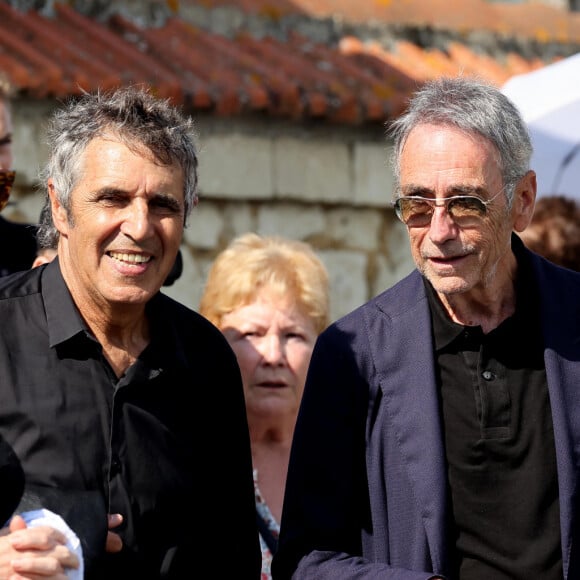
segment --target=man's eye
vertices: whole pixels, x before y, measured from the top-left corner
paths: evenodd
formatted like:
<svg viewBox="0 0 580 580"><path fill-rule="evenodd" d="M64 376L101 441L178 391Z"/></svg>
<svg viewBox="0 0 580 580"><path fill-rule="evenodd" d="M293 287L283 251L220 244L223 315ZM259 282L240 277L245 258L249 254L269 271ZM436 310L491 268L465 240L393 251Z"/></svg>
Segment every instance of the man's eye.
<svg viewBox="0 0 580 580"><path fill-rule="evenodd" d="M479 199L475 197L470 197L466 196L466 197L456 199L449 202L449 206L450 210L457 212L462 212L479 214L485 212L485 207Z"/></svg>
<svg viewBox="0 0 580 580"><path fill-rule="evenodd" d="M431 205L427 202L419 200L413 200L410 205L410 211L414 213L426 213L431 211Z"/></svg>
<svg viewBox="0 0 580 580"><path fill-rule="evenodd" d="M152 201L151 208L170 213L181 213L181 206L176 200L163 198Z"/></svg>
<svg viewBox="0 0 580 580"><path fill-rule="evenodd" d="M100 195L98 199L100 202L111 203L115 203L119 202L122 198L121 198L117 195L113 193L105 193L101 195Z"/></svg>

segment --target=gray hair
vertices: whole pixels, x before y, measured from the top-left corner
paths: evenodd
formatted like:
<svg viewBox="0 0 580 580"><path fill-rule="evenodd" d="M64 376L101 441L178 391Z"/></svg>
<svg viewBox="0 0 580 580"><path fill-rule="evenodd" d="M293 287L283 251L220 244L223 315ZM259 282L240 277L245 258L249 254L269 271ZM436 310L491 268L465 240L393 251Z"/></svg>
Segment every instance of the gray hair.
<svg viewBox="0 0 580 580"><path fill-rule="evenodd" d="M37 249L52 249L57 250L59 237L59 232L53 223L50 199L46 196L42 206L39 218L39 221L36 233Z"/></svg>
<svg viewBox="0 0 580 580"><path fill-rule="evenodd" d="M70 195L81 175L83 153L91 141L107 133L112 133L133 150L143 146L149 149L159 163L166 166L176 164L182 168L184 175L184 226L197 201L196 193L198 177L197 171L198 161L191 118L185 116L167 100L158 99L145 88L125 87L109 92L84 93L78 98L72 100L54 114L49 124L47 132L50 157L40 176L41 182L46 186L48 178L52 178L60 204L68 211L70 220ZM41 244L52 244L55 230L51 219L39 224L38 239Z"/></svg>
<svg viewBox="0 0 580 580"><path fill-rule="evenodd" d="M395 192L400 186L400 157L406 141L411 131L419 125L428 124L453 126L469 134L479 134L492 143L498 151L501 170L508 203L512 203L515 187L520 178L530 169L530 161L533 150L527 127L516 106L497 88L476 79L463 77L447 78L443 77L428 82L415 93L406 112L391 123L387 133L394 139L394 147L391 159L395 180Z"/></svg>

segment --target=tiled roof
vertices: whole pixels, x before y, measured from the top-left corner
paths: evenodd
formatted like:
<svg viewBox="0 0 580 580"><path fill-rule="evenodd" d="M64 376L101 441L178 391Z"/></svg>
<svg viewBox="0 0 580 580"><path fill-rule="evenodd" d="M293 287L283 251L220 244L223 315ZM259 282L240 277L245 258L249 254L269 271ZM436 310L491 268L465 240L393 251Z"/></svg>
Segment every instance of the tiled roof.
<svg viewBox="0 0 580 580"><path fill-rule="evenodd" d="M553 7L539 0L523 0L518 3L493 0L181 0L181 6L203 5L214 8L235 6L247 13L280 19L290 16L302 15L314 18L338 18L354 23L380 22L387 24L427 27L464 32L484 30L521 38L534 39L540 42L556 41L577 44L580 40L580 14Z"/></svg>
<svg viewBox="0 0 580 580"><path fill-rule="evenodd" d="M514 74L530 71L571 52L574 46L580 46L580 16L540 5L502 5L481 0L290 0L239 0L233 4L222 0L200 0L185 2L167 1L165 6L169 16L159 24L144 25L120 12L92 19L63 4L55 4L53 13L17 10L0 1L0 69L6 72L20 94L38 98L63 98L83 90L106 89L122 84L149 84L159 94L196 111L206 111L222 116L253 114L294 119L317 119L344 124L379 123L401 112L409 92L426 79L445 74L465 74L481 76L500 86ZM266 25L258 35L248 25L223 34L186 16L196 10L204 10L206 20L224 10L238 10L248 18L259 18ZM323 40L287 23L296 21L334 22L335 37ZM283 23L285 34L264 33ZM421 31L428 31L434 42L430 45L422 40ZM484 34L479 45L472 37Z"/></svg>

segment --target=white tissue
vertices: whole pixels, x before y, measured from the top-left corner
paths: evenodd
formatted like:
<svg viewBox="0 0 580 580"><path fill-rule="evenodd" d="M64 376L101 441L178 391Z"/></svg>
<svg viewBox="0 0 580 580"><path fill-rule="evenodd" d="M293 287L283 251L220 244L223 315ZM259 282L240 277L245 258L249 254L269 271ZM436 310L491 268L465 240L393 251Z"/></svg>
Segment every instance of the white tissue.
<svg viewBox="0 0 580 580"><path fill-rule="evenodd" d="M37 510L27 511L19 514L25 521L29 527L49 526L59 530L66 536L66 545L68 549L75 553L79 560L80 564L78 569L66 569L66 575L69 580L83 580L84 576L84 566L82 548L79 538L75 533L67 524L62 517L51 511L46 509L39 509Z"/></svg>

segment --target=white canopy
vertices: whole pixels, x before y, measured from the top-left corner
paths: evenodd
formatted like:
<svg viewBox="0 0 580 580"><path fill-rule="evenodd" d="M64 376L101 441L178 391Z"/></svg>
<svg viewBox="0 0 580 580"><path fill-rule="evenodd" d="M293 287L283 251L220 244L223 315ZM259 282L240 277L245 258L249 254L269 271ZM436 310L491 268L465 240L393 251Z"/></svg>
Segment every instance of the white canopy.
<svg viewBox="0 0 580 580"><path fill-rule="evenodd" d="M501 89L518 107L528 125L534 149L531 166L537 172L538 186L538 195L561 194L580 199L580 53L530 73L514 76Z"/></svg>

